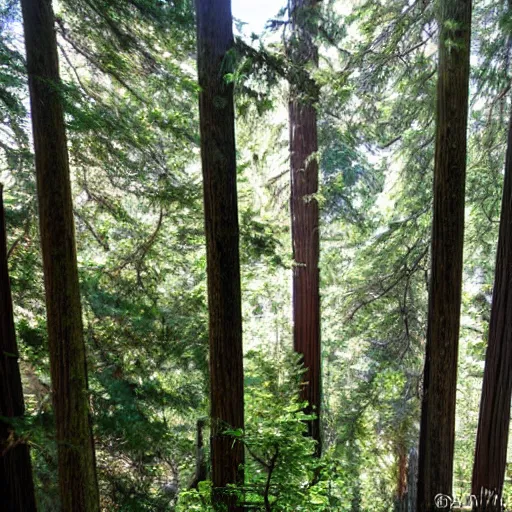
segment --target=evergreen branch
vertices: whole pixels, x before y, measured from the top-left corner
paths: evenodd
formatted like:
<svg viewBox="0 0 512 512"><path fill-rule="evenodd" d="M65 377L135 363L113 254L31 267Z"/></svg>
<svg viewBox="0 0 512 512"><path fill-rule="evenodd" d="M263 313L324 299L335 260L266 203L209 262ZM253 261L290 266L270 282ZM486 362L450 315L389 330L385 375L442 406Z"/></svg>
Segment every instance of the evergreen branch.
<svg viewBox="0 0 512 512"><path fill-rule="evenodd" d="M88 220L76 209L74 209L74 213L76 217L82 221L82 222L92 235L97 242L105 251L109 251L110 249L108 242L104 240L101 236L97 234L94 228Z"/></svg>
<svg viewBox="0 0 512 512"><path fill-rule="evenodd" d="M74 49L74 50L85 58L94 66L103 73L114 78L120 84L137 99L144 104L148 104L148 101L136 91L123 79L121 75L111 68L107 69L101 63L90 51L78 45L79 44L70 37L67 30L64 26L62 19L56 17L56 22L60 29L60 33L64 40L66 40Z"/></svg>
<svg viewBox="0 0 512 512"><path fill-rule="evenodd" d="M507 93L511 90L512 86L512 81L510 81L491 102L487 123L490 124L491 122L492 117L494 108L497 103L505 97Z"/></svg>
<svg viewBox="0 0 512 512"><path fill-rule="evenodd" d="M27 237L31 225L31 221L30 216L29 216L26 221L23 233L14 241L9 249L8 248L7 255L7 261L11 257L14 252L23 239Z"/></svg>
<svg viewBox="0 0 512 512"><path fill-rule="evenodd" d="M391 284L387 286L380 292L374 296L368 299L364 300L356 306L348 316L347 319L348 321L352 321L357 312L361 309L369 305L385 296L394 289L397 285L401 283L405 275L400 275L397 279L393 280ZM411 267L408 273L414 273L417 269L421 261L426 255L429 249L428 244L422 251ZM408 251L409 254L412 249Z"/></svg>

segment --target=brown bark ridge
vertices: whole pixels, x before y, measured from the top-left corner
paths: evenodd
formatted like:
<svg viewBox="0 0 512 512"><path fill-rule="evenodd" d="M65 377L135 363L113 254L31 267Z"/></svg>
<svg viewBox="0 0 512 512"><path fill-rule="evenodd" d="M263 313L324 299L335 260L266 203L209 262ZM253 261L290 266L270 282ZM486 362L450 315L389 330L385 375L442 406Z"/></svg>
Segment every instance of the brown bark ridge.
<svg viewBox="0 0 512 512"><path fill-rule="evenodd" d="M21 378L18 363L18 352L14 322L12 300L8 269L7 246L2 184L0 184L0 416L14 419L23 417L25 410ZM12 426L5 421L0 421L0 503L6 512L32 512L36 510L32 471L29 449L27 443L17 438Z"/></svg>
<svg viewBox="0 0 512 512"><path fill-rule="evenodd" d="M198 77L201 90L199 94L201 154L203 177L207 265L209 318L211 427L211 459L214 502L218 508L224 507L231 511L242 511L242 506L225 489L230 484L243 484L244 449L242 443L233 441L233 437L223 434L226 429L244 429L243 363L239 236L236 177L235 126L233 84L226 81L225 76L231 69L233 38L231 6L230 0L197 0Z"/></svg>
<svg viewBox="0 0 512 512"><path fill-rule="evenodd" d="M481 399L472 482L472 494L478 497L482 491L494 491L498 497L502 495L506 465L512 391L512 237L512 115L509 126L500 223L495 271L495 275L487 349Z"/></svg>
<svg viewBox="0 0 512 512"><path fill-rule="evenodd" d="M440 18L439 64L438 68L436 142L434 178L433 217L428 322L422 405L418 471L418 512L446 510L447 500L435 502L436 495L441 494L451 496L453 464L458 348L462 280L467 133L470 42L472 5L470 0L441 0L439 8Z"/></svg>
<svg viewBox="0 0 512 512"><path fill-rule="evenodd" d="M317 198L319 166L317 156L318 151L316 102L318 97L318 90L305 69L310 65L316 66L318 61L318 53L313 40L317 30L316 11L318 4L316 0L291 0L292 36L289 45L289 53L292 65L289 108L291 191L290 201L294 266L293 271L293 328L294 350L303 356L303 363L306 370L301 398L309 404L306 413L315 414L316 418L308 423L308 432L317 442L316 453L319 457L321 451L321 434L320 423L321 401L321 370L319 268L319 210Z"/></svg>
<svg viewBox="0 0 512 512"><path fill-rule="evenodd" d="M48 334L54 411L56 419L56 427L61 505L64 512L98 512L99 501L89 402L85 351L76 253L69 166L62 100L60 94L60 81L54 19L51 0L21 0L23 15L35 156L41 241L45 282Z"/></svg>

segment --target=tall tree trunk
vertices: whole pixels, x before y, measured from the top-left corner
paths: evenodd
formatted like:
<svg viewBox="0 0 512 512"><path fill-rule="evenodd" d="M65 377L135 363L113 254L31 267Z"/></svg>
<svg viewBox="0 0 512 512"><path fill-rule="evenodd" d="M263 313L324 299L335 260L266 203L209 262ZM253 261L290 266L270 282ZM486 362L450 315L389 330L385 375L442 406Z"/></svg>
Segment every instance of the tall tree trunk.
<svg viewBox="0 0 512 512"><path fill-rule="evenodd" d="M99 501L89 403L85 351L78 277L67 144L61 95L56 38L51 0L21 0L23 14L35 154L41 240L46 294L47 319L53 399L57 434L61 504L63 512L95 512L99 510Z"/></svg>
<svg viewBox="0 0 512 512"><path fill-rule="evenodd" d="M317 30L316 10L318 6L317 0L291 0L290 7L291 11L292 33L289 49L293 72L290 84L289 119L290 141L292 238L294 263L293 274L293 328L294 350L303 356L303 361L306 371L302 399L309 402L307 413L316 413L316 419L308 423L309 434L317 441L317 456L321 453L320 411L321 405L321 360L320 327L319 264L319 211L317 198L319 165L318 165L317 116L315 105L318 98L318 92L306 69L310 65L316 66L318 61L318 52L313 40Z"/></svg>
<svg viewBox="0 0 512 512"><path fill-rule="evenodd" d="M427 339L419 453L418 496L418 511L448 510L445 503L434 503L435 496L439 494L451 495L452 489L458 349L462 279L466 161L467 147L467 129L471 16L471 0L441 0L439 8L440 16L439 66L438 71L436 141L434 180L434 202L430 283Z"/></svg>
<svg viewBox="0 0 512 512"><path fill-rule="evenodd" d="M243 472L240 467L244 460L244 449L241 443L224 434L225 428L244 429L243 362L238 210L237 205L234 102L233 97L233 84L225 82L225 74L229 73L232 56L227 54L234 46L230 0L197 0L198 73L201 90L199 99L200 117L201 152L204 189L205 226L206 235L209 318L211 424L211 462L215 504L227 506L229 511L241 511L242 507L224 490L228 484L239 484L243 482Z"/></svg>
<svg viewBox="0 0 512 512"><path fill-rule="evenodd" d="M506 463L512 389L512 232L512 115L509 126L507 151L500 223L491 314L480 409L472 483L472 493L479 497L482 490L493 491L500 497L503 489Z"/></svg>
<svg viewBox="0 0 512 512"><path fill-rule="evenodd" d="M18 419L23 417L25 410L21 378L18 363L18 353L14 323L11 292L8 272L6 231L2 192L2 186L0 183L0 417ZM28 445L16 437L16 433L6 421L0 419L0 502L4 511L9 512L31 512L36 510L31 463Z"/></svg>

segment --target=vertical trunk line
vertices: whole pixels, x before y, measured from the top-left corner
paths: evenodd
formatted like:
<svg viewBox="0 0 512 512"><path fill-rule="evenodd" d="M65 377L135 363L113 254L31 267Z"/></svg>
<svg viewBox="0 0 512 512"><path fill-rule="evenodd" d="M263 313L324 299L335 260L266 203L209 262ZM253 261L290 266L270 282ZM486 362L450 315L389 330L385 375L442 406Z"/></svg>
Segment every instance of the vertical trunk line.
<svg viewBox="0 0 512 512"><path fill-rule="evenodd" d="M40 231L45 285L49 349L53 402L55 414L61 505L63 512L99 512L99 499L88 392L87 370L76 252L70 176L56 38L51 0L21 0L23 17L35 155Z"/></svg>
<svg viewBox="0 0 512 512"><path fill-rule="evenodd" d="M21 419L25 413L25 409L21 377L18 362L18 354L13 313L12 298L8 271L7 242L2 184L0 184L0 415L6 418ZM16 434L11 425L5 421L0 421L0 503L6 512L34 512L36 508L32 471L29 448L25 442L16 438Z"/></svg>
<svg viewBox="0 0 512 512"><path fill-rule="evenodd" d="M512 374L510 363L512 356L512 238L510 233L512 229L512 113L509 124L506 161L495 274L488 342L484 373L472 479L472 493L476 496L480 496L482 491L493 494L501 499L504 481L510 420L510 408L512 393ZM490 507L485 508L480 504L482 510L491 510Z"/></svg>
<svg viewBox="0 0 512 512"><path fill-rule="evenodd" d="M435 503L435 497L439 494L451 496L452 492L458 348L462 284L465 187L467 144L466 136L468 111L471 17L471 0L440 0L440 28L437 98L436 146L434 176L434 205L432 231L431 265L426 356L425 362L419 452L418 493L418 512L449 510L449 500Z"/></svg>
<svg viewBox="0 0 512 512"><path fill-rule="evenodd" d="M316 66L318 62L318 53L313 40L318 27L314 12L318 5L316 0L291 0L292 36L289 47L289 53L294 71L290 85L289 118L290 144L291 194L290 202L294 267L293 272L293 328L294 350L301 355L306 372L302 389L301 398L309 403L306 413L316 414L316 418L308 423L308 432L317 442L316 455L321 456L321 431L320 427L321 399L321 371L319 269L319 211L317 199L319 166L317 156L318 151L316 102L318 98L318 92L315 85L304 69L309 62Z"/></svg>
<svg viewBox="0 0 512 512"><path fill-rule="evenodd" d="M232 51L234 43L230 0L196 0L198 53L198 76L201 89L199 99L202 169L203 177L207 263L209 319L211 424L211 456L214 506L220 510L224 507L231 512L241 512L243 508L236 495L230 494L226 486L243 484L244 445L223 433L227 428L244 429L243 358L238 210L237 204L235 122L233 84L226 82L225 76L232 68Z"/></svg>

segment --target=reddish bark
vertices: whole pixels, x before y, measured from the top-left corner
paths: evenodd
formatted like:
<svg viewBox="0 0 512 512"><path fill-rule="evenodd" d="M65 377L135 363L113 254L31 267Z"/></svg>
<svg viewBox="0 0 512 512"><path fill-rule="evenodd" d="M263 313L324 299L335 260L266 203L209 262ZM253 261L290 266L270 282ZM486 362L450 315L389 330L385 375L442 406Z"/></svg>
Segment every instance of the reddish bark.
<svg viewBox="0 0 512 512"><path fill-rule="evenodd" d="M244 429L243 364L241 298L239 251L239 235L236 176L235 124L233 90L233 84L225 82L225 74L229 72L230 51L234 44L230 0L197 0L198 73L201 90L199 99L200 115L201 153L203 175L208 287L210 361L211 431L211 460L214 491L213 496L216 506L226 506L229 511L242 511L242 506L225 491L226 485L243 483L244 449L242 443L233 441L232 437L224 434L225 429Z"/></svg>
<svg viewBox="0 0 512 512"><path fill-rule="evenodd" d="M512 240L511 232L512 228L512 116L509 126L507 151L497 254L488 343L485 365L472 482L472 493L479 497L482 489L496 492L499 497L502 493L505 475L512 391Z"/></svg>
<svg viewBox="0 0 512 512"><path fill-rule="evenodd" d="M452 489L458 347L461 302L464 224L464 207L467 143L467 129L471 16L471 0L441 0L439 24L441 28L439 47L435 168L434 173L434 203L427 339L419 453L418 492L418 512L448 510L436 506L434 499L437 494L452 495Z"/></svg>
<svg viewBox="0 0 512 512"><path fill-rule="evenodd" d="M64 512L99 512L99 499L95 463L94 446L89 408L86 360L82 321L68 157L56 40L51 0L21 0L23 14L35 155L40 228L45 285L49 349L53 402L55 412L61 506Z"/></svg>
<svg viewBox="0 0 512 512"><path fill-rule="evenodd" d="M321 451L320 413L321 409L321 371L319 265L319 211L317 197L319 168L318 164L317 115L315 105L317 94L315 85L304 70L308 64L317 65L318 55L313 40L316 29L315 10L317 6L316 0L291 0L292 35L289 50L294 71L290 87L289 120L290 138L291 192L292 239L294 264L293 275L293 324L294 350L303 356L303 363L306 369L302 398L310 404L306 413L315 413L317 418L307 424L309 433L317 442L317 456Z"/></svg>

